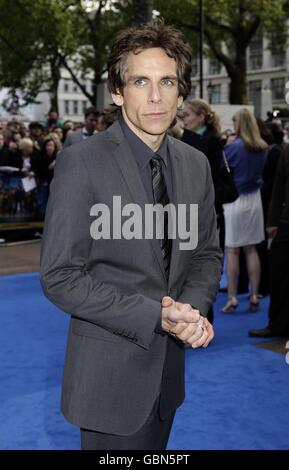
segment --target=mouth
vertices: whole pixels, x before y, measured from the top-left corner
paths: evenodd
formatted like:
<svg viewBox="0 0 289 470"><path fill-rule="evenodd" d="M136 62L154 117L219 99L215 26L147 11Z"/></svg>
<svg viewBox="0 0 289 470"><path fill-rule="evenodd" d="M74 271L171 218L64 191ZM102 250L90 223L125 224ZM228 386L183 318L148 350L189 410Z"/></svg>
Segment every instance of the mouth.
<svg viewBox="0 0 289 470"><path fill-rule="evenodd" d="M152 118L160 118L166 115L166 113L164 112L154 112L152 113L148 113L144 114L145 117Z"/></svg>

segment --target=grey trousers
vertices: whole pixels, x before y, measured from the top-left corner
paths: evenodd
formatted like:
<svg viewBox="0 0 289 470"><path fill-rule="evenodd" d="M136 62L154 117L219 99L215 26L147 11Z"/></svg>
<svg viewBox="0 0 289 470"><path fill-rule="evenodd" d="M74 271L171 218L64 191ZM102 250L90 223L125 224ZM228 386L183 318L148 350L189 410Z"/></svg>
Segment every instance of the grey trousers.
<svg viewBox="0 0 289 470"><path fill-rule="evenodd" d="M161 420L159 414L159 398L155 404L144 426L133 435L124 436L108 434L98 432L85 429L81 429L81 449L84 450L165 450L166 448L169 437L175 414L175 410L170 416L164 420Z"/></svg>

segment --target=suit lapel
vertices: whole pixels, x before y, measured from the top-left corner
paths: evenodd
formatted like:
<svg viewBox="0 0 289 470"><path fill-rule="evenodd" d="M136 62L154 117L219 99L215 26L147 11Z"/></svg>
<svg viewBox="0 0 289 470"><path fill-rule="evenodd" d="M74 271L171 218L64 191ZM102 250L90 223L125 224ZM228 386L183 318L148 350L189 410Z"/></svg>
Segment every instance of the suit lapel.
<svg viewBox="0 0 289 470"><path fill-rule="evenodd" d="M173 187L172 196L172 202L175 206L177 210L178 204L185 203L186 199L183 193L185 174L182 162L182 155L178 151L172 139L169 138L169 151L172 168L172 183ZM178 234L178 231L176 231L176 238L172 242L172 249L170 266L169 283L169 287L171 287L174 276L177 269L180 255L179 245L180 241Z"/></svg>
<svg viewBox="0 0 289 470"><path fill-rule="evenodd" d="M135 204L138 204L142 209L142 220L143 228L145 225L144 210L145 204L149 204L146 192L141 179L136 161L124 136L117 120L107 131L111 140L118 144L113 152L113 156L120 170L122 176L126 183L127 189L131 197L131 201ZM162 255L159 241L156 239L150 239L149 241L156 257L161 271L164 278L166 280Z"/></svg>

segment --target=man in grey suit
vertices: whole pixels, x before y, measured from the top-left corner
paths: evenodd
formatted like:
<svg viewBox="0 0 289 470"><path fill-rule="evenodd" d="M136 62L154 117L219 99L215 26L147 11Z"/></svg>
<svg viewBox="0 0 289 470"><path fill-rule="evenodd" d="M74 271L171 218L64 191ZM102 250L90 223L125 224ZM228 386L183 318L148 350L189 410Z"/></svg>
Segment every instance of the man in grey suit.
<svg viewBox="0 0 289 470"><path fill-rule="evenodd" d="M84 127L80 131L74 132L69 133L66 137L64 144L64 148L68 147L74 144L81 142L87 138L93 135L96 131L97 121L100 114L96 108L92 106L85 110L84 119Z"/></svg>
<svg viewBox="0 0 289 470"><path fill-rule="evenodd" d="M62 410L67 419L81 428L82 449L165 449L176 409L184 399L184 347L207 347L214 335L213 328L205 317L217 293L221 269L221 252L219 247L214 206L214 193L209 166L205 156L191 147L168 136L166 132L175 120L177 109L190 91L191 51L180 32L159 22L123 31L117 37L110 54L108 66L108 83L115 104L120 108L121 116L108 130L67 149L58 157L47 210L41 258L41 281L45 293L52 302L71 315L62 394ZM171 224L173 217L162 216L161 208L184 209L180 218L181 230L174 231ZM151 237L149 212L158 207L156 222L162 229ZM198 240L193 246L184 243L193 231ZM197 215L191 223L191 209L198 207ZM190 218L189 231L186 217Z"/></svg>

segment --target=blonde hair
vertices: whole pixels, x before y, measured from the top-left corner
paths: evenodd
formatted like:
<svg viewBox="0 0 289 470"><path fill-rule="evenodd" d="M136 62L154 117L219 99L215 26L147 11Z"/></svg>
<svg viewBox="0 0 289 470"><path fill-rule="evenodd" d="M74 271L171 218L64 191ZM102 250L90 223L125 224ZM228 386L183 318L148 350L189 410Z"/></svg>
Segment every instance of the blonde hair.
<svg viewBox="0 0 289 470"><path fill-rule="evenodd" d="M20 140L18 146L19 144L19 149L22 151L26 151L31 149L32 148L33 150L34 145L32 140L30 138L26 137Z"/></svg>
<svg viewBox="0 0 289 470"><path fill-rule="evenodd" d="M245 146L248 150L255 151L260 151L265 149L269 146L262 138L259 129L255 116L246 108L243 108L235 114L233 118L236 123L236 130L237 136L241 138L244 142Z"/></svg>
<svg viewBox="0 0 289 470"><path fill-rule="evenodd" d="M192 99L194 100L187 101L185 102L185 106L186 106L191 110L198 115L204 114L204 124L208 126L218 135L221 133L221 127L220 118L218 114L211 107L205 100L201 99Z"/></svg>
<svg viewBox="0 0 289 470"><path fill-rule="evenodd" d="M56 151L59 152L62 148L62 143L57 133L53 132L47 135L44 140L44 146L47 141L53 141L55 145Z"/></svg>

